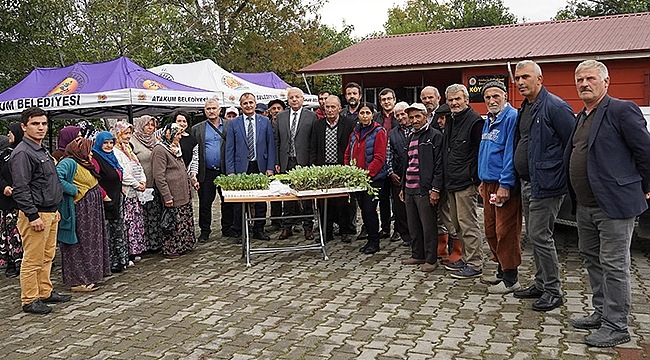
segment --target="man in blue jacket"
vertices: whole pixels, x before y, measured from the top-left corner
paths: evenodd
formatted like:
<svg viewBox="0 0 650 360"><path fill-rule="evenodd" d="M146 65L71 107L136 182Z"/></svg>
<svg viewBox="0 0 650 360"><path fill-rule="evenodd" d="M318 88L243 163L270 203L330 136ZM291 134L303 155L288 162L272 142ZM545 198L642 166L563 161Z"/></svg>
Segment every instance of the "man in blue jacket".
<svg viewBox="0 0 650 360"><path fill-rule="evenodd" d="M256 105L256 97L251 93L243 93L240 98L240 105L243 114L231 120L226 137L226 171L227 175L245 173L249 174L258 173L272 175L275 164L275 145L272 126L268 118L255 113ZM270 240L269 236L264 233L264 220L256 220L253 227L253 239ZM255 203L255 218L266 218L266 202ZM232 227L241 234L244 224L235 222Z"/></svg>
<svg viewBox="0 0 650 360"><path fill-rule="evenodd" d="M537 298L532 308L537 311L549 311L563 305L558 259L553 236L553 226L565 195L568 191L563 157L563 153L575 124L575 119L572 109L564 100L549 92L542 84L543 78L541 68L532 60L523 60L516 65L515 79L519 92L525 97L518 115L517 134L518 141L515 148L514 165L521 181L522 198L527 234L532 243L534 261L536 266L535 283L527 288L513 292L516 298Z"/></svg>
<svg viewBox="0 0 650 360"><path fill-rule="evenodd" d="M577 124L565 153L572 197L577 203L577 220L580 252L584 259L593 293L592 302L595 311L589 316L573 320L573 327L581 329L599 329L586 338L586 345L598 347L610 347L630 341L627 322L631 300L630 257L630 247L635 218L648 208L647 201L650 197L650 138L643 115L637 105L632 102L609 97L607 92L610 79L607 68L603 63L593 60L588 60L579 64L574 72L578 93L585 106L578 116Z"/></svg>
<svg viewBox="0 0 650 360"><path fill-rule="evenodd" d="M484 277L483 281L493 286L488 287L489 292L504 294L513 292L520 289L520 285L518 281L518 267L521 263L521 248L520 244L522 225L522 209L519 186L514 169L514 150L517 120L517 111L507 102L507 89L503 83L495 80L487 83L482 87L482 92L488 111L487 120L483 127L482 138L479 149L478 175L482 182L478 189L483 200L484 214L484 231L492 254L498 265L496 276Z"/></svg>

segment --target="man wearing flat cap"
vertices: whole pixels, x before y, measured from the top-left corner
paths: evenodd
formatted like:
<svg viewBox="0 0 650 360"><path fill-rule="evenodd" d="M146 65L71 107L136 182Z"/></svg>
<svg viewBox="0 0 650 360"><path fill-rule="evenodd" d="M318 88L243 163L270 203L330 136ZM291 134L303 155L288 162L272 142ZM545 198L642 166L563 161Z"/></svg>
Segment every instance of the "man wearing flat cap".
<svg viewBox="0 0 650 360"><path fill-rule="evenodd" d="M517 111L507 102L507 89L502 82L494 80L485 84L482 89L482 95L488 108L487 121L484 123L479 151L478 174L481 181L479 192L483 200L484 216L484 231L493 259L498 264L497 273L493 276L483 277L482 281L491 285L488 292L501 294L510 293L520 289L520 285L518 281L518 267L521 263L521 249L520 244L522 225L522 208L519 187L514 167L514 150L517 120Z"/></svg>
<svg viewBox="0 0 650 360"><path fill-rule="evenodd" d="M402 260L403 265L421 265L422 272L432 272L438 267L437 256L437 225L431 220L437 217L437 206L443 184L442 152L443 138L442 133L427 122L427 109L424 104L415 103L405 109L414 131L409 138L407 146L407 163L402 177L400 199L406 203L407 220L411 239L411 257Z"/></svg>

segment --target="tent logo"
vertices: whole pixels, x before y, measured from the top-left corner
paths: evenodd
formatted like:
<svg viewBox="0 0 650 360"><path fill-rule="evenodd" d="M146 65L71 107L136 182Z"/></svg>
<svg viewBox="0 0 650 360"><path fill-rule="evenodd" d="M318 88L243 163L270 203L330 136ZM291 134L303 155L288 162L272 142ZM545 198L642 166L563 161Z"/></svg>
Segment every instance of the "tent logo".
<svg viewBox="0 0 650 360"><path fill-rule="evenodd" d="M222 83L226 86L232 89L237 90L245 90L249 88L246 86L241 82L235 78L231 76L226 75L222 77Z"/></svg>
<svg viewBox="0 0 650 360"><path fill-rule="evenodd" d="M169 80L174 81L174 78L172 74L166 72L162 72L158 74L161 77L167 80Z"/></svg>
<svg viewBox="0 0 650 360"><path fill-rule="evenodd" d="M72 73L48 93L47 96L57 96L73 94L77 90L81 90L85 84L87 79L86 74L77 71L73 71Z"/></svg>
<svg viewBox="0 0 650 360"><path fill-rule="evenodd" d="M148 90L157 90L166 89L167 87L159 82L158 81L146 78L137 78L136 83L137 87Z"/></svg>
<svg viewBox="0 0 650 360"><path fill-rule="evenodd" d="M103 94L99 94L97 97L98 102L103 103L107 101L107 95Z"/></svg>

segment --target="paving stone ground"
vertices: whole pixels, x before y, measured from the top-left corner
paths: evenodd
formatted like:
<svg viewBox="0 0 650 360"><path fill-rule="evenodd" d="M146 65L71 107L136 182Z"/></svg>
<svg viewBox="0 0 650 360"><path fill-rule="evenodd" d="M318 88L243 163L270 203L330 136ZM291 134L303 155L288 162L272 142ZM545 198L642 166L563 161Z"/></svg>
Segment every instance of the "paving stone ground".
<svg viewBox="0 0 650 360"><path fill-rule="evenodd" d="M566 305L547 313L539 313L531 310L531 301L516 299L510 295L490 295L480 280L454 280L441 268L430 274L422 273L417 267L400 265L400 259L410 254L406 248L382 239L382 251L372 256L359 254L360 241L344 244L337 238L328 245L330 260L326 262L318 251L254 255L252 268L246 268L241 255L241 248L230 239L221 238L216 227L209 242L199 244L195 251L177 260L167 260L158 255L150 255L124 273L107 278L96 293L75 294L71 302L54 306L54 311L46 316L27 315L20 311L18 279L0 278L0 356L11 359L377 359L650 359L650 241L634 240L632 254L632 304L630 320L631 342L613 349L588 348L583 342L589 331L572 329L570 318L587 315L591 308L587 277L577 250L577 237L574 228L557 227L556 235ZM525 287L532 278L534 269L530 246L525 244L520 279ZM58 265L52 275L56 289L69 294L62 286L60 269ZM484 271L495 271L495 265L488 263ZM300 235L289 240L300 241Z"/></svg>

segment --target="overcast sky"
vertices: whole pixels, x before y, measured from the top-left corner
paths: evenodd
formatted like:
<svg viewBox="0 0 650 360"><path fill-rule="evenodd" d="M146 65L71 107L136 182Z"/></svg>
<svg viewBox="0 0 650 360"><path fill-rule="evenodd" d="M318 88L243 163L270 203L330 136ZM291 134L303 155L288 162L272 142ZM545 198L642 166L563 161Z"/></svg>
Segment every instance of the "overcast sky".
<svg viewBox="0 0 650 360"><path fill-rule="evenodd" d="M334 27L340 30L344 21L348 24L354 25L355 30L352 36L361 37L376 31L383 31L383 25L387 19L387 10L395 5L403 6L406 0L329 0L320 12L323 23ZM556 14L558 10L564 8L567 2L566 0L550 0L538 1L516 0L504 0L504 4L520 19L525 18L526 22L543 21L549 20Z"/></svg>

